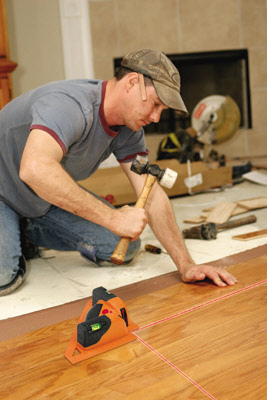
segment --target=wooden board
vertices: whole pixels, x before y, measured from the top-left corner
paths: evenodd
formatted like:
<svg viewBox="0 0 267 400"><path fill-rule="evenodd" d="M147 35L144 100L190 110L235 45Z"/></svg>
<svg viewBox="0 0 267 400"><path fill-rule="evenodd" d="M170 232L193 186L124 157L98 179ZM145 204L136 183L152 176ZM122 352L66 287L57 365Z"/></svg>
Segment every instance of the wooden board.
<svg viewBox="0 0 267 400"><path fill-rule="evenodd" d="M254 198L245 200L238 202L238 206L239 204L240 206L248 209L249 210L267 207L267 197L260 197L258 198Z"/></svg>
<svg viewBox="0 0 267 400"><path fill-rule="evenodd" d="M136 202L136 195L125 174L122 170L120 166L116 167L99 169L89 178L79 182L80 185L100 196L107 199L107 200L112 199L112 204L116 206L126 204L131 204ZM209 189L209 188L221 186L232 183L232 167L222 167L215 170L209 170L203 162L191 162L191 175L194 175L198 173L202 174L203 183L193 188L192 189L192 193L198 192ZM171 159L169 160L163 160L155 161L155 163L163 169L170 168L178 173L178 177L174 185L171 189L163 188L169 197L179 196L188 193L188 189L183 180L188 177L187 164L180 164L176 159Z"/></svg>
<svg viewBox="0 0 267 400"><path fill-rule="evenodd" d="M80 316L4 341L0 343L0 397L7 400L20 399L67 399L136 400L148 399L159 400L193 399L202 400L209 398L217 400L264 400L267 396L267 368L264 356L267 350L267 322L266 318L267 272L267 254L230 267L229 271L237 277L239 283L233 287L219 288L208 282L189 284L178 283L166 288L160 289L128 300L126 304L131 318L140 327L136 332L136 341L102 354L73 366L62 356Z"/></svg>
<svg viewBox="0 0 267 400"><path fill-rule="evenodd" d="M245 241L246 241L263 237L267 236L267 229L265 229L258 231L244 234L233 236L232 235L232 239L240 240Z"/></svg>
<svg viewBox="0 0 267 400"><path fill-rule="evenodd" d="M210 223L222 224L228 221L228 220L232 214L233 210L237 207L235 202L220 202L210 213L207 217L205 222Z"/></svg>

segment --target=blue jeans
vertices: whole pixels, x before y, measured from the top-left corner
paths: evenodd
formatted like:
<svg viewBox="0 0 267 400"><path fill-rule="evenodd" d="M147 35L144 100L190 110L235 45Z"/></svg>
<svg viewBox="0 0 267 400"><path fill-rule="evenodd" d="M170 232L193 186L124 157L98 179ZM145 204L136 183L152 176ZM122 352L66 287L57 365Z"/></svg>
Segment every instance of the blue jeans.
<svg viewBox="0 0 267 400"><path fill-rule="evenodd" d="M41 217L28 219L28 232L30 241L38 246L61 251L76 251L78 242L82 242L94 249L96 258L96 262L103 260L109 261L112 254L120 238L109 230L102 226L91 222L57 207L52 205L48 213ZM0 201L0 286L4 286L13 280L16 275L19 268L18 264L19 258L22 254L20 240L19 220L22 216L17 213L4 202ZM139 250L140 246L140 240L131 242L124 261L132 260ZM97 196L96 197L105 202L105 201Z"/></svg>

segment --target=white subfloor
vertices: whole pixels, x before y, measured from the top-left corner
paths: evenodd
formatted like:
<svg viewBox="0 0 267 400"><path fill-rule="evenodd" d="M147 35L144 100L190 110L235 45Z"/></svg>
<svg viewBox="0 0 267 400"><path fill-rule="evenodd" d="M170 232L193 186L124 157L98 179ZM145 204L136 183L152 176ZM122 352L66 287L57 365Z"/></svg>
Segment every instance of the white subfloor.
<svg viewBox="0 0 267 400"><path fill-rule="evenodd" d="M111 265L99 268L88 262L76 252L60 252L49 250L45 251L43 257L54 257L45 259L41 258L28 261L28 274L25 282L16 292L4 297L0 297L0 319L4 319L59 305L90 296L94 287L103 286L109 290L146 279L164 274L177 269L168 255L161 253L160 255L148 253L144 250L144 246L149 243L160 246L148 225L142 235L142 247L136 258L129 264L125 266L119 266ZM256 215L257 219L256 223L225 231L219 233L216 240L208 241L187 239L186 244L195 262L199 264L212 261L262 245L267 244L267 237L246 241L233 240L232 236L267 228L267 207L233 217L232 219L240 218L249 215ZM267 197L266 187L246 181L220 191L216 191L187 196L179 197L171 200L178 224L181 230L194 225L183 223L184 219L195 216L199 216L203 209L214 207L221 201L237 201L257 197Z"/></svg>

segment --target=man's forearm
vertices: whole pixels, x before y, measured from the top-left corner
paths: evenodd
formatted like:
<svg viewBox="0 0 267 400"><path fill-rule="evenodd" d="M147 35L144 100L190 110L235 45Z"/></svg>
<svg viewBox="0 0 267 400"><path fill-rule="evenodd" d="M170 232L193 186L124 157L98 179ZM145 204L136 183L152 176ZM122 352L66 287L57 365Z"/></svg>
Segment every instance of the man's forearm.
<svg viewBox="0 0 267 400"><path fill-rule="evenodd" d="M147 210L149 222L150 226L157 238L164 247L174 262L180 272L182 272L188 263L194 263L187 249L173 212L170 201L165 193L161 188L158 188L153 195L153 201L149 202L149 206Z"/></svg>
<svg viewBox="0 0 267 400"><path fill-rule="evenodd" d="M109 226L109 221L115 211L81 188L68 174L57 161L41 159L28 169L21 172L20 176L22 180L30 186L38 196L48 202L84 218L105 226Z"/></svg>
<svg viewBox="0 0 267 400"><path fill-rule="evenodd" d="M88 220L103 226L119 236L129 237L136 240L142 232L147 221L144 210L126 206L119 209L115 209L110 207L100 200L99 200L82 188L73 180L57 161L41 159L37 161L33 161L33 165L27 168L23 168L20 175L21 179L31 187L39 197L54 205Z"/></svg>
<svg viewBox="0 0 267 400"><path fill-rule="evenodd" d="M184 282L194 282L208 278L214 282L217 286L222 287L229 285L233 285L237 282L236 278L225 270L208 265L197 265L192 259L185 245L183 238L176 221L169 199L162 190L154 192L153 201L149 202L148 213L150 225L156 236L173 260L176 266L179 271Z"/></svg>

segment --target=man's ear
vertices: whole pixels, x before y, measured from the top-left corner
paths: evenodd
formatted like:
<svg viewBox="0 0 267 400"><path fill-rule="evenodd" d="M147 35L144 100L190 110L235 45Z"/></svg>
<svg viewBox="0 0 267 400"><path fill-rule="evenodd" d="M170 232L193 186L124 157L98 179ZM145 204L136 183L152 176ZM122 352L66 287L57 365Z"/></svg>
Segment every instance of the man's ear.
<svg viewBox="0 0 267 400"><path fill-rule="evenodd" d="M138 73L134 72L129 73L126 77L126 88L127 92L131 90L134 86L135 85L139 82L138 75Z"/></svg>

